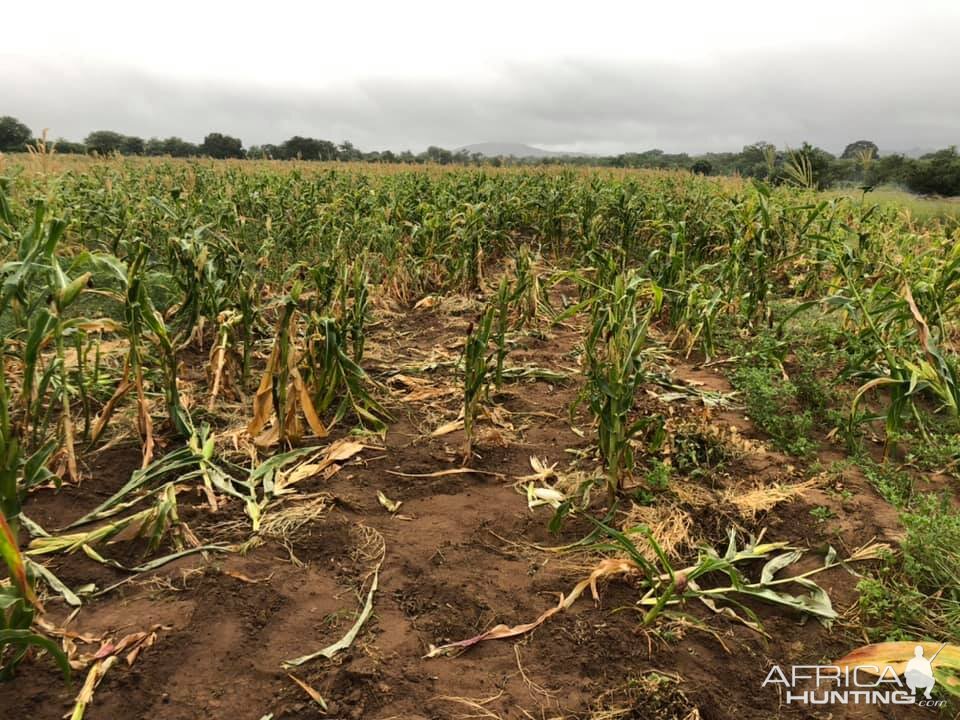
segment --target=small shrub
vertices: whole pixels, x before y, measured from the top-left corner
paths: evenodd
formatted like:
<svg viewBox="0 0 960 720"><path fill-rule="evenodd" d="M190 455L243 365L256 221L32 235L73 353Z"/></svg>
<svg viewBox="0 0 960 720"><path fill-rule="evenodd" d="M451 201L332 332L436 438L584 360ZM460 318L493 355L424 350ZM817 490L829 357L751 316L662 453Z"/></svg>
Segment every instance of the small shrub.
<svg viewBox="0 0 960 720"><path fill-rule="evenodd" d="M815 444L809 436L813 428L813 418L810 410L799 411L796 407L798 403L798 392L794 384L777 378L775 369L763 367L743 367L736 370L732 378L733 385L743 394L748 416L765 432L771 436L775 446L782 450L798 456L808 455L814 450Z"/></svg>

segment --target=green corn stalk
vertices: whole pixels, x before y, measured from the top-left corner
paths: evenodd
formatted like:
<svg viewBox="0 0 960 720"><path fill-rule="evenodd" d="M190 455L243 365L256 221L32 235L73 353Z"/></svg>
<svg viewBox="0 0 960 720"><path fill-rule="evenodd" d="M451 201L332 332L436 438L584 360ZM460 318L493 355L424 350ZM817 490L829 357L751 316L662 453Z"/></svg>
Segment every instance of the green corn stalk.
<svg viewBox="0 0 960 720"><path fill-rule="evenodd" d="M644 591L637 604L643 608L643 625L651 625L666 608L696 599L717 614L722 612L758 632L764 632L757 614L744 604L744 600L760 601L813 617L828 626L839 617L826 591L811 578L835 567L847 567L850 563L876 559L889 549L883 544L873 544L862 547L845 560L840 560L831 546L822 563L805 571L784 575L784 571L797 564L806 554L784 542L763 542L763 533L740 545L735 529L730 530L726 550L721 554L711 547L702 548L696 564L680 569L674 568L646 525L621 532L598 520L589 518L610 541L594 544L592 548L608 552L625 553L638 571ZM656 562L649 560L631 537L641 535L653 551ZM760 560L764 561L758 580L751 579L743 568Z"/></svg>
<svg viewBox="0 0 960 720"><path fill-rule="evenodd" d="M354 362L361 363L363 355L365 340L364 328L369 311L368 275L364 267L364 262L360 260L345 268L340 280L338 291L339 324L345 336L349 338L352 348L352 355Z"/></svg>
<svg viewBox="0 0 960 720"><path fill-rule="evenodd" d="M802 189L815 189L816 185L811 162L809 156L804 151L791 151L788 155L787 159L783 167L784 175L787 181Z"/></svg>
<svg viewBox="0 0 960 720"><path fill-rule="evenodd" d="M501 387L503 379L504 363L507 355L506 336L510 320L511 307L517 295L511 289L507 277L503 276L499 285L497 293L493 301L493 307L495 319L491 329L495 347L495 361L494 384L498 391Z"/></svg>
<svg viewBox="0 0 960 720"><path fill-rule="evenodd" d="M477 417L481 404L489 395L489 377L491 369L491 357L488 350L496 309L489 305L476 325L471 324L468 330L462 358L464 403L463 414L465 436L463 454L463 461L466 465L472 456L475 426Z"/></svg>
<svg viewBox="0 0 960 720"><path fill-rule="evenodd" d="M518 250L515 261L515 272L514 291L517 307L517 317L515 326L518 330L528 323L535 321L539 315L542 306L547 305L547 298L542 289L540 279L536 272L532 257L532 252L527 244L523 243Z"/></svg>
<svg viewBox="0 0 960 720"><path fill-rule="evenodd" d="M5 368L0 367L0 556L6 566L10 581L9 585L0 586L0 680L9 679L31 649L36 648L46 651L60 666L65 679L70 680L70 667L65 654L52 640L32 630L35 613L43 610L34 590L34 581L18 545L21 492L39 475L48 474L44 466L55 445L52 442L24 462L20 445L12 430L8 411L9 397L5 381Z"/></svg>
<svg viewBox="0 0 960 720"><path fill-rule="evenodd" d="M585 344L586 370L586 383L578 402L586 399L590 411L597 423L599 452L604 464L609 500L612 505L625 477L631 474L634 462L632 441L641 434L652 433L655 442L662 429L662 417L632 417L636 392L647 377L645 354L648 325L651 317L658 313L662 302L662 293L658 287L629 271L617 275L609 289L600 286L593 307L593 323ZM644 313L638 312L638 305L645 294L648 305Z"/></svg>
<svg viewBox="0 0 960 720"><path fill-rule="evenodd" d="M348 410L352 410L361 424L379 432L385 430L384 418L389 418L389 414L372 396L367 388L371 380L355 359L357 354L362 354L362 330L353 335L353 355L349 354L346 334L336 320L330 317L310 317L308 325L307 346L304 360L306 364L305 381L310 389L317 412L323 414L338 400L330 425L336 424L343 418Z"/></svg>
<svg viewBox="0 0 960 720"><path fill-rule="evenodd" d="M34 591L33 579L28 575L27 564L18 547L16 534L4 515L0 512L0 552L11 578L10 586L0 586L0 681L10 679L17 668L27 656L31 648L37 648L47 652L59 666L66 681L70 679L70 666L65 654L56 643L49 638L32 630L35 614L43 609Z"/></svg>

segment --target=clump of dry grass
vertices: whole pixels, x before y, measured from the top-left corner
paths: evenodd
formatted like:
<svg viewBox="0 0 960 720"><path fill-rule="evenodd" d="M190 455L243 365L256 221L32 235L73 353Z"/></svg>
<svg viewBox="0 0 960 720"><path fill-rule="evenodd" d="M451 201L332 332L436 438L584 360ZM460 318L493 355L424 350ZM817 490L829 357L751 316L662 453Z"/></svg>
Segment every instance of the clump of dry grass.
<svg viewBox="0 0 960 720"><path fill-rule="evenodd" d="M630 509L622 524L624 531L642 524L648 527L653 538L670 559L678 559L702 539L694 535L694 522L691 513L672 502L649 506L635 506ZM651 544L644 543L637 546L642 555L652 563L657 562L657 556Z"/></svg>
<svg viewBox="0 0 960 720"><path fill-rule="evenodd" d="M332 494L322 492L314 494L297 496L296 502L287 503L285 507L272 511L265 516L260 527L260 536L281 541L287 541L306 525L317 522L324 517L332 506L334 498Z"/></svg>
<svg viewBox="0 0 960 720"><path fill-rule="evenodd" d="M281 499L269 507L262 520L258 532L240 546L241 552L246 552L262 545L269 539L280 544L286 549L292 563L299 567L305 566L293 551L293 540L297 533L304 527L321 521L333 505L334 497L331 493L322 492L313 494L293 496ZM241 519L233 518L215 526L216 532L232 536L248 531L248 524Z"/></svg>
<svg viewBox="0 0 960 720"><path fill-rule="evenodd" d="M743 483L727 489L720 494L719 498L722 503L733 506L742 517L753 521L758 514L769 511L781 503L793 500L824 483L824 477L818 476L809 480L791 485L782 484L768 485Z"/></svg>
<svg viewBox="0 0 960 720"><path fill-rule="evenodd" d="M670 485L670 491L679 502L693 508L702 508L716 503L717 499L716 494L710 490L698 484L681 480L674 480Z"/></svg>

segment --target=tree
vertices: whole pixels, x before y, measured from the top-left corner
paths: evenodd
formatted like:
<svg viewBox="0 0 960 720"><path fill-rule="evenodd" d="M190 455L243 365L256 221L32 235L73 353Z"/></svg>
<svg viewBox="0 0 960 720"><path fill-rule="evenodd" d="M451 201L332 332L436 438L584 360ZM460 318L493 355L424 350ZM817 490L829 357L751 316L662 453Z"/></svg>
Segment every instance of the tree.
<svg viewBox="0 0 960 720"><path fill-rule="evenodd" d="M344 140L337 149L337 159L344 161L353 161L362 159L362 152L358 149L349 141Z"/></svg>
<svg viewBox="0 0 960 720"><path fill-rule="evenodd" d="M173 157L189 157L201 154L200 147L181 138L173 136L163 140L163 152Z"/></svg>
<svg viewBox="0 0 960 720"><path fill-rule="evenodd" d="M743 147L739 158L735 163L735 170L746 177L769 178L774 174L770 170L776 167L778 156L775 146L765 141L760 141Z"/></svg>
<svg viewBox="0 0 960 720"><path fill-rule="evenodd" d="M425 153L425 157L426 161L445 165L450 163L454 155L448 150L435 146L429 146Z"/></svg>
<svg viewBox="0 0 960 720"><path fill-rule="evenodd" d="M807 180L812 181L811 186L820 189L830 186L837 178L839 170L834 164L835 156L819 147L813 146L808 142L804 142L800 149L790 153L791 163L795 166L804 164L810 168L811 176Z"/></svg>
<svg viewBox="0 0 960 720"><path fill-rule="evenodd" d="M713 172L713 167L711 163L704 159L698 159L691 167L691 172L700 175L709 175Z"/></svg>
<svg viewBox="0 0 960 720"><path fill-rule="evenodd" d="M955 196L960 195L960 158L954 145L949 148L925 155L911 164L906 173L905 180L908 188L914 192L925 194L933 194L945 196Z"/></svg>
<svg viewBox="0 0 960 720"><path fill-rule="evenodd" d="M906 183L906 178L913 164L911 160L903 155L895 153L883 156L874 166L874 176L873 181L877 183L883 182L902 183Z"/></svg>
<svg viewBox="0 0 960 720"><path fill-rule="evenodd" d="M277 159L284 159L287 157L282 147L272 144L264 144L257 146L252 146L248 149L246 154L247 158L264 160Z"/></svg>
<svg viewBox="0 0 960 720"><path fill-rule="evenodd" d="M871 141L867 140L859 140L847 145L840 157L845 160L858 159L863 151L871 152L873 158L879 158L879 150L877 145Z"/></svg>
<svg viewBox="0 0 960 720"><path fill-rule="evenodd" d="M116 152L121 152L125 139L122 134L112 131L101 130L90 133L86 138L84 142L90 152L94 152L104 155Z"/></svg>
<svg viewBox="0 0 960 720"><path fill-rule="evenodd" d="M134 136L124 136L120 151L123 155L143 155L145 152L145 143L142 138Z"/></svg>
<svg viewBox="0 0 960 720"><path fill-rule="evenodd" d="M72 142L62 138L58 138L55 142L55 149L57 153L64 154L85 154L87 150L86 146L82 143Z"/></svg>
<svg viewBox="0 0 960 720"><path fill-rule="evenodd" d="M4 116L0 118L0 151L11 152L25 152L27 143L31 140L32 134L31 130L24 124L12 116Z"/></svg>
<svg viewBox="0 0 960 720"><path fill-rule="evenodd" d="M293 136L282 144L282 157L291 159L296 158L304 160L318 160L323 159L326 148L323 141L307 137ZM327 144L332 146L332 142Z"/></svg>
<svg viewBox="0 0 960 720"><path fill-rule="evenodd" d="M207 135L204 140L199 149L202 154L216 159L235 158L240 158L244 157L244 153L241 139L219 133L214 132Z"/></svg>

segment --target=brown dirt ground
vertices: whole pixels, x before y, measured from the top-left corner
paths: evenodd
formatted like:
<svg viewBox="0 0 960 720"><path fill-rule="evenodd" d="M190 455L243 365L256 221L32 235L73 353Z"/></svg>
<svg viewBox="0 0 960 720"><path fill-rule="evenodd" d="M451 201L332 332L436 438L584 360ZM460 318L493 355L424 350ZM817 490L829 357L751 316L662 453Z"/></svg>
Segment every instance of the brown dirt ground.
<svg viewBox="0 0 960 720"><path fill-rule="evenodd" d="M425 473L458 466L461 433L429 438L429 430L456 416L456 395L421 403L388 402L395 417L381 451L366 450L327 481L315 478L299 483L301 493L330 492L336 501L325 517L298 530L285 546L272 540L246 553L184 558L85 603L70 628L115 637L160 625L157 642L130 667L121 662L106 674L86 718L150 718L154 720L294 718L745 718L842 717L838 713L783 707L776 692L759 686L772 664L813 663L842 655L862 642L856 631L856 578L838 568L819 577L844 619L832 628L756 604L769 638L692 606L683 610L703 626L677 622L644 632L631 609L637 593L627 581L602 584L599 607L587 597L522 638L484 642L455 658L423 659L430 645L470 637L495 624L531 621L586 575L589 559L536 551L530 544L561 544L579 539L588 528L574 519L557 539L547 533L548 509L529 511L512 478L527 474L532 454L565 467L572 457L566 450L590 445L571 430L565 414L577 388L535 381L508 384L499 399L515 429L488 427L470 467L492 473L414 479L386 472ZM897 516L854 471L841 480L854 497L846 502L820 488L748 520L714 504L693 509L697 535L719 544L732 524L818 550L832 542L842 553L874 539L895 540ZM381 321L371 335L373 372L428 360L437 347L453 360L470 316L424 309ZM98 504L126 480L139 461L139 449L121 445L87 459L88 479L81 487L33 493L25 512L45 527L58 528ZM332 661L320 659L293 671L329 702L326 716L288 676L280 662L335 642L350 627L362 603L361 589L371 564L362 556L363 526L377 530L386 549L372 616L350 649ZM23 666L16 681L0 686L1 717L52 720L68 712L83 675L68 690L46 660ZM735 459L708 480L716 489L799 481L788 459L769 451ZM546 338L526 337L508 362L572 369L579 327L552 329ZM222 521L242 514L234 503L212 516L198 493L180 496L181 515L201 538L244 540L242 531L225 529ZM50 567L73 587L93 582L101 589L127 576L79 555L52 558ZM720 390L730 390L719 372L677 362L676 376ZM740 412L713 412L711 423L737 426L744 437L762 439ZM921 717L922 709L890 709L883 712L851 711L843 717ZM819 504L833 508L837 519L817 524L808 511ZM393 518L377 501L377 489L404 505ZM69 614L62 602L48 600L49 618L58 624ZM700 416L704 411L688 404L675 411ZM824 449L825 462L840 456L835 449ZM449 368L434 374L451 383Z"/></svg>

